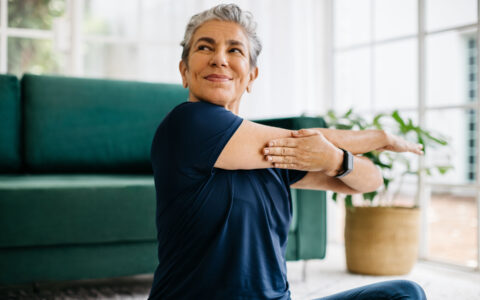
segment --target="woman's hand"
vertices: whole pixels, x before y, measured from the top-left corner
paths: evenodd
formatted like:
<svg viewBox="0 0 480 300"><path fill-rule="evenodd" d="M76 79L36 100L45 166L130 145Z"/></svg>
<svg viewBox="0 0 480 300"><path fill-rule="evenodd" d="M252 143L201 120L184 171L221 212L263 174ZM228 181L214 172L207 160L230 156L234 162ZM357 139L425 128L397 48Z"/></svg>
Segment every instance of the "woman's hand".
<svg viewBox="0 0 480 300"><path fill-rule="evenodd" d="M341 166L343 156L343 152L326 139L322 133L316 130L310 129L300 129L302 130L292 132L292 137L272 140L268 144L263 150L266 160L272 163L275 168L304 170L307 171L322 171L330 176L336 175Z"/></svg>
<svg viewBox="0 0 480 300"><path fill-rule="evenodd" d="M409 142L398 136L388 133L385 132L386 136L387 144L383 147L375 150L381 151L385 151L385 150L397 152L410 152L414 153L418 155L423 155L424 152L422 151L423 147L423 145Z"/></svg>

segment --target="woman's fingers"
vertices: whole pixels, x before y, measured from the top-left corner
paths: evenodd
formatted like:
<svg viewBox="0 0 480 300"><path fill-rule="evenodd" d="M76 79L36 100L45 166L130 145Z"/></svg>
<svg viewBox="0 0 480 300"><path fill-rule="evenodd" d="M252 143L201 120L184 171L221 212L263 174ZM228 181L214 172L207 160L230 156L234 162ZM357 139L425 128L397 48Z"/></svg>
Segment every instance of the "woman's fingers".
<svg viewBox="0 0 480 300"><path fill-rule="evenodd" d="M411 153L412 152L419 155L423 155L425 153L421 150L423 149L423 145L421 144L414 144L412 148L412 149Z"/></svg>
<svg viewBox="0 0 480 300"><path fill-rule="evenodd" d="M273 147L273 146L278 147L295 147L298 145L298 141L296 139L304 137L307 137L322 134L318 131L313 129L302 129L295 131L291 131L291 136L294 138L285 138L273 140L268 143L268 146Z"/></svg>
<svg viewBox="0 0 480 300"><path fill-rule="evenodd" d="M291 133L293 137L305 137L314 135L318 135L320 133L316 130L312 129L301 129L297 131L292 131Z"/></svg>
<svg viewBox="0 0 480 300"><path fill-rule="evenodd" d="M287 155L291 156L295 156L295 148L283 147L267 147L265 148L264 149L264 153L265 155L269 154L270 155L283 155L283 156Z"/></svg>
<svg viewBox="0 0 480 300"><path fill-rule="evenodd" d="M274 156L268 155L267 157L266 155L266 160L273 163L295 163L297 162L297 158L293 156Z"/></svg>
<svg viewBox="0 0 480 300"><path fill-rule="evenodd" d="M296 147L297 145L298 140L295 138L280 138L282 139L278 139L270 141L268 144L269 147Z"/></svg>

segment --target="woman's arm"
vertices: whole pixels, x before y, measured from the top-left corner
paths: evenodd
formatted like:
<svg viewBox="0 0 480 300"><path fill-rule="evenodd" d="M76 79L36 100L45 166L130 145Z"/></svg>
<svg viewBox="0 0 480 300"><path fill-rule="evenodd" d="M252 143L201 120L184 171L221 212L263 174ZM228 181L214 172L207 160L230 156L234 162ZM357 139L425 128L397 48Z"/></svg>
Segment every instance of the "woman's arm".
<svg viewBox="0 0 480 300"><path fill-rule="evenodd" d="M377 189L383 182L380 172L371 161L366 158L358 156L354 156L354 169L350 174L340 179L334 177L340 170L343 158L343 152L331 142L318 130L300 130L296 135L293 131L267 126L244 120L235 133L230 139L219 156L214 166L218 168L234 170L239 169L279 168L305 170L315 174L309 174L303 179L296 183L296 187L310 189L322 189L352 193L368 192ZM390 144L383 142L373 146L377 148L395 151L405 151L409 149L416 149L414 144L405 141L397 136L388 140L396 142ZM342 143L338 136L342 133L351 134L345 131L340 131L329 136L333 138L337 137L336 143L340 141L339 146L361 147L347 141ZM357 138L356 142L360 144L372 142L370 140L362 140Z"/></svg>
<svg viewBox="0 0 480 300"><path fill-rule="evenodd" d="M269 141L273 139L280 139L292 136L292 131L280 128L263 125L246 120L244 120L225 146L214 165L217 168L230 170L241 169L251 169L270 168L274 167L273 163L266 160L263 151ZM335 172L342 160L337 163L339 149L325 139L316 143L317 151L322 152L323 160L316 163L317 167L324 171L331 172Z"/></svg>
<svg viewBox="0 0 480 300"><path fill-rule="evenodd" d="M312 128L320 132L333 144L338 147L349 151L353 154L361 154L377 149L384 147L388 143L388 138L386 132L382 130L363 130L359 131L347 130L342 130L322 128Z"/></svg>
<svg viewBox="0 0 480 300"><path fill-rule="evenodd" d="M338 148L342 148L349 151L353 154L361 154L376 150L387 150L401 152L412 152L418 154L422 154L421 145L410 143L394 135L388 133L383 130L344 130L321 128L314 128L312 129L320 132L331 142ZM292 136L296 136L293 133Z"/></svg>
<svg viewBox="0 0 480 300"><path fill-rule="evenodd" d="M347 194L365 193L375 191L384 183L380 171L367 158L355 156L354 161L354 168L352 172L343 178L336 178L328 175L322 172L308 172L306 176L291 186L291 187L299 189L326 190Z"/></svg>
<svg viewBox="0 0 480 300"><path fill-rule="evenodd" d="M343 157L343 152L328 141L325 136L316 130L301 130L299 135L295 138L287 138L272 140L264 150L266 156L266 160L273 162L275 167L288 169L307 170L311 172L293 186L297 188L328 190L350 194L371 192L377 189L384 183L379 169L367 158L359 156L354 156L353 165L353 171L349 174L341 178L335 178L334 176L340 173ZM332 169L324 169L323 165L326 160L332 160L336 167ZM334 151L334 155L329 157L324 154L329 151ZM334 148L330 147L324 146L326 143L331 144Z"/></svg>
<svg viewBox="0 0 480 300"><path fill-rule="evenodd" d="M344 194L368 193L377 190L383 183L383 178L378 168L368 159L364 157L354 156L354 168L352 172L344 177L340 178L335 178L334 175L319 171L310 171L300 180L290 186L298 189L323 190L327 190Z"/></svg>
<svg viewBox="0 0 480 300"><path fill-rule="evenodd" d="M348 175L340 179L332 178L338 173L343 161L343 152L326 139L319 131L306 132L312 135L301 138L290 138L293 131L262 125L244 120L240 126L224 148L216 162L214 167L225 169L249 169L268 168L272 167L310 171L303 179L296 183L296 188L315 189L324 189L348 193L355 193L371 191L379 187L382 183L382 179L378 170L368 159L360 157L354 157L354 170ZM283 141L288 143L289 147L274 147L268 149L277 150L279 155L265 155L264 149L272 139L281 146ZM294 156L287 155L292 151L299 158L302 153L302 163L294 164ZM268 157L273 157L269 162Z"/></svg>

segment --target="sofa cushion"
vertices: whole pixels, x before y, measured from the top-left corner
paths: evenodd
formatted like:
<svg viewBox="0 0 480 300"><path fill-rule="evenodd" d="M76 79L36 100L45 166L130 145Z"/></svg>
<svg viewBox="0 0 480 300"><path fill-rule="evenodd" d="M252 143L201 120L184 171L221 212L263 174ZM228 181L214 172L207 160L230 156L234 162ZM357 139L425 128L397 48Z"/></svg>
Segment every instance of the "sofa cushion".
<svg viewBox="0 0 480 300"><path fill-rule="evenodd" d="M155 215L156 205L153 177L149 175L100 175L60 175L9 176L3 175L0 179L0 233L0 248L7 247L60 245L138 241L156 241Z"/></svg>
<svg viewBox="0 0 480 300"><path fill-rule="evenodd" d="M179 85L93 79L88 79L48 76L39 76L26 74L21 80L25 114L25 160L27 171L37 173L51 172L56 173L64 172L143 173L151 173L150 156L151 143L155 130L167 113L178 104L187 100L188 92Z"/></svg>
<svg viewBox="0 0 480 300"><path fill-rule="evenodd" d="M22 176L3 175L0 180L0 248L7 247L39 246L133 241L156 241L155 213L156 205L153 176L137 175L29 175ZM290 229L291 234L295 232L297 225L297 190L292 190L293 210L293 218Z"/></svg>
<svg viewBox="0 0 480 300"><path fill-rule="evenodd" d="M21 167L20 138L20 119L21 115L20 102L20 89L17 77L10 75L0 75L0 173L11 173L18 172Z"/></svg>

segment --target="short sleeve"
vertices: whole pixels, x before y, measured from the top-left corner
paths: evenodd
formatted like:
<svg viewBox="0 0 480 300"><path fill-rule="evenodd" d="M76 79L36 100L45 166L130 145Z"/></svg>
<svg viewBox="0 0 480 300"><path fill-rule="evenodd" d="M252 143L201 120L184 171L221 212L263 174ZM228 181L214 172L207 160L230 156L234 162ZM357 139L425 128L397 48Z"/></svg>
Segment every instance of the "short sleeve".
<svg viewBox="0 0 480 300"><path fill-rule="evenodd" d="M289 170L291 169L285 171L287 171L287 177L290 185L291 185L297 182L303 178L308 172L309 171L293 170Z"/></svg>
<svg viewBox="0 0 480 300"><path fill-rule="evenodd" d="M170 114L167 127L170 153L174 155L170 157L175 160L174 163L181 168L192 168L196 171L201 172L211 172L217 159L225 146L241 124L243 119L237 116L223 107L204 102L188 102L179 106Z"/></svg>

